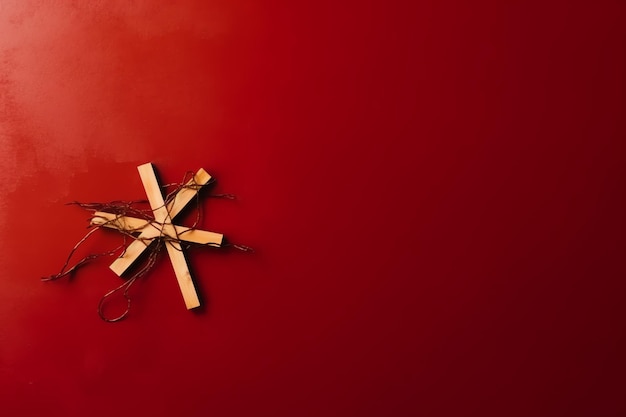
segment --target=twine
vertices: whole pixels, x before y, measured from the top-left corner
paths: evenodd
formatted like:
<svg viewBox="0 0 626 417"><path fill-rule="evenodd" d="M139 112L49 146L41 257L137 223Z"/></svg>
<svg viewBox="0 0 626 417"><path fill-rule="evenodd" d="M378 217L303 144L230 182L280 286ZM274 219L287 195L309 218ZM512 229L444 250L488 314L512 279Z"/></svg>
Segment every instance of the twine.
<svg viewBox="0 0 626 417"><path fill-rule="evenodd" d="M245 252L253 252L252 248L244 245L229 243L218 245L212 243L202 244L184 242L178 234L175 237L164 235L162 231L164 225L154 221L153 212L169 205L180 191L184 189L190 189L198 191L195 196L195 207L196 217L190 231L195 230L201 219L201 208L199 192L203 185L195 182L194 173L190 171L185 174L181 183L172 183L161 186L167 192L164 201L164 205L153 210L136 207L142 204L146 204L148 200L140 200L126 201L118 200L104 203L92 202L87 203L75 201L66 205L75 205L89 211L116 214L115 218L110 220L94 215L91 219L98 218L105 220L96 224L90 221L89 230L86 234L71 250L59 273L41 278L44 281L54 281L65 277L72 278L78 269L95 260L102 257L116 255L122 258L127 247L126 243L130 239L143 241L147 245L148 255L142 266L138 269L122 284L103 295L98 303L97 312L100 318L106 322L117 322L127 317L131 308L130 290L140 277L144 277L153 268L164 245L170 242L178 242L180 249L175 249L182 250L183 243L186 248L193 246L230 247ZM123 237L123 243L110 251L88 255L78 261L69 268L70 263L76 252L96 231L105 226L119 231ZM147 221L155 227L160 226L161 233L159 237L146 239L136 236L140 229L130 230L121 228L115 220L125 216L139 218ZM112 318L105 315L103 309L109 298L120 292L127 303L126 309L121 315ZM232 194L214 194L207 197L233 200L237 198ZM172 218L171 214L168 208L168 217ZM205 185L211 184L212 180Z"/></svg>

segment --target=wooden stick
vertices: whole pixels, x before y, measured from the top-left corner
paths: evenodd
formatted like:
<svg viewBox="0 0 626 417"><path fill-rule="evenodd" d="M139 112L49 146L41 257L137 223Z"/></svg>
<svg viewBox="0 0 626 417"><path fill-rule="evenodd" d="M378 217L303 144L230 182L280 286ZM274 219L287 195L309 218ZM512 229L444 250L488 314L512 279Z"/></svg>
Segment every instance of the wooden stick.
<svg viewBox="0 0 626 417"><path fill-rule="evenodd" d="M151 222L147 220L126 216L117 215L112 213L102 212L95 212L90 222L91 225L102 226L109 228L112 228L132 233L143 231Z"/></svg>
<svg viewBox="0 0 626 417"><path fill-rule="evenodd" d="M223 239L222 234L181 226L168 224L164 225L128 216L120 216L112 213L102 212L96 212L91 220L91 224L125 231L130 233L141 232L144 234L146 239L153 239L163 235L171 238L204 245L221 246Z"/></svg>
<svg viewBox="0 0 626 417"><path fill-rule="evenodd" d="M192 309L200 306L200 302L198 298L197 291L194 285L182 247L178 241L167 241L165 245L178 282L182 294L186 305L187 309Z"/></svg>
<svg viewBox="0 0 626 417"><path fill-rule="evenodd" d="M209 245L218 247L222 245L223 241L223 235L218 233L196 229L175 225L166 225L166 227L171 227L175 228L175 233L168 232L167 235L173 238L179 239L183 241L205 245Z"/></svg>
<svg viewBox="0 0 626 417"><path fill-rule="evenodd" d="M183 253L179 242L175 241L167 241L166 246L179 286L188 309L197 308L200 304L196 290L188 268L187 262ZM138 167L139 173L147 195L149 203L154 213L156 222L164 224L172 223L168 209L165 204L162 193L155 174L153 164L147 163Z"/></svg>

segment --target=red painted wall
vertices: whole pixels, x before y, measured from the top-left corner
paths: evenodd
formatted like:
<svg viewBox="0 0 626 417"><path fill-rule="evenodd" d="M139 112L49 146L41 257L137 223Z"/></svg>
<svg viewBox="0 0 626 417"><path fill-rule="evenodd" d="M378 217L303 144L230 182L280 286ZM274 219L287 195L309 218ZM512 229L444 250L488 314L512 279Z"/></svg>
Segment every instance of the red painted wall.
<svg viewBox="0 0 626 417"><path fill-rule="evenodd" d="M625 50L624 5L618 1L476 1L185 1L169 2L1 1L0 6L0 411L3 416L410 416L625 416L625 294ZM207 306L197 313L187 312L166 257L133 291L133 310L126 321L112 325L99 320L95 308L102 294L120 283L103 258L79 271L73 280L42 284L38 278L57 272L71 247L83 236L89 213L63 204L71 200L104 201L145 197L135 166L154 161L166 182L179 181L185 171L206 168L218 181L214 191L237 193L237 201L205 199L202 226L257 249L255 254L200 248L187 254ZM109 249L120 242L116 234L100 230L83 249L94 252Z"/></svg>

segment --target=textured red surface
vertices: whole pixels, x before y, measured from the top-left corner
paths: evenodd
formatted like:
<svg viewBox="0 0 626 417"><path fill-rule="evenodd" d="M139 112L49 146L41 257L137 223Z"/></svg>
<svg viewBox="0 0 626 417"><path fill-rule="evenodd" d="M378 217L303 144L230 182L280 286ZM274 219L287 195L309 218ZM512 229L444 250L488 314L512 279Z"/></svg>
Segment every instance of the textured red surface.
<svg viewBox="0 0 626 417"><path fill-rule="evenodd" d="M626 41L622 1L442 2L406 1L195 1L169 2L55 2L1 1L0 6L0 264L0 408L2 416L575 416L625 415L625 160ZM188 253L207 307L198 313L186 312L167 258L135 289L133 311L126 321L112 325L100 321L94 309L101 295L119 283L103 259L81 270L72 282L41 283L39 277L57 272L69 250L83 234L88 214L64 202L144 198L135 166L154 161L166 182L178 181L185 171L204 167L219 180L214 191L237 193L239 201L205 200L203 226L258 249L254 255L207 249ZM116 235L102 230L84 249L106 250L119 243Z"/></svg>

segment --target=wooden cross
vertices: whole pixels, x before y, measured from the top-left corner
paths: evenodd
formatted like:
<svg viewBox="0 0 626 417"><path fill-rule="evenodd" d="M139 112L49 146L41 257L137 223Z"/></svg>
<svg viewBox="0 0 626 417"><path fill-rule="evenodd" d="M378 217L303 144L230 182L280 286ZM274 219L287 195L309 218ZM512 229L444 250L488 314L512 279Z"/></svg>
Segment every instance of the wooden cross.
<svg viewBox="0 0 626 417"><path fill-rule="evenodd" d="M154 215L154 220L147 220L104 212L96 212L91 220L91 224L113 228L134 234L139 233L136 239L127 248L124 253L111 264L110 268L120 277L140 256L155 239L166 237L165 245L187 308L192 309L201 305L180 243L181 240L202 244L207 244L220 247L224 239L222 234L175 225L172 221L194 198L198 192L200 187L207 184L211 177L204 169L200 169L188 183L178 191L174 197L166 205L152 164L148 163L138 167L139 173Z"/></svg>

